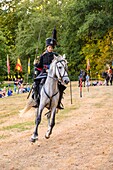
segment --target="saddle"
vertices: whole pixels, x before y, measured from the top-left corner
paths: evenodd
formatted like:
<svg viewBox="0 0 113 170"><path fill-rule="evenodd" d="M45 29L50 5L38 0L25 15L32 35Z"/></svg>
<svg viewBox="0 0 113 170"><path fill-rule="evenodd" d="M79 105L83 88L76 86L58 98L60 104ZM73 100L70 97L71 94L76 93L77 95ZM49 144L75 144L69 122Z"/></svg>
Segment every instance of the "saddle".
<svg viewBox="0 0 113 170"><path fill-rule="evenodd" d="M33 107L35 107L39 106L40 100L40 93L41 89L45 82L47 77L47 73L45 73L41 72L35 79L34 77L33 90L32 97L35 101L36 102L36 106Z"/></svg>

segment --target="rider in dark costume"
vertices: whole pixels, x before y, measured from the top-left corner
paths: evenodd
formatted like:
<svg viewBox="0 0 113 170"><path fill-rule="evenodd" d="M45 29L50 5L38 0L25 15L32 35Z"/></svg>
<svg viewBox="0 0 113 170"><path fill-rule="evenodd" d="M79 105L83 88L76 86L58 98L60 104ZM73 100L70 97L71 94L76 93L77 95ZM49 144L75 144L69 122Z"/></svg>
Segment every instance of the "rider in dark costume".
<svg viewBox="0 0 113 170"><path fill-rule="evenodd" d="M47 72L46 72L49 68L51 63L54 58L54 54L56 56L58 56L58 54L54 52L53 53L54 46L55 48L56 43L55 39L51 38L47 38L46 41L46 51L40 56L40 60L38 64L37 62L35 65L35 69L38 73L37 77L34 79L33 92L34 92L32 96L33 96L33 100L34 98L37 103L39 102L37 101L40 89L38 88L40 88L39 84L42 83L42 80L45 81L46 78L44 79L41 79L41 75L43 78L44 76L47 77ZM59 109L63 109L63 107L61 105L61 100L63 96L63 91L67 88L59 82L58 84L60 95L58 104L57 108Z"/></svg>

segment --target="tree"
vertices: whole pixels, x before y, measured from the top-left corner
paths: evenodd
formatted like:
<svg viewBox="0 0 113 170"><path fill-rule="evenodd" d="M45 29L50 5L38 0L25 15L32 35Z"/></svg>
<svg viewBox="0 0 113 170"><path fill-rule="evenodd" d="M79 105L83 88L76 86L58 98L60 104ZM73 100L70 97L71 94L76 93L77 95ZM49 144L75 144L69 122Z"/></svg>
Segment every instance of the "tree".
<svg viewBox="0 0 113 170"><path fill-rule="evenodd" d="M69 75L76 75L77 79L80 69L86 69L86 62L88 58L90 61L92 72L93 73L103 70L106 63L110 64L113 59L112 57L113 49L113 37L112 33L113 25L112 21L113 19L113 1L111 0L61 0L54 0L50 1L46 0L26 0L22 1L18 0L9 0L11 1L4 0L0 1L0 30L2 33L2 35L5 39L5 47L1 47L1 49L7 49L2 54L1 58L5 63L7 53L10 54L12 67L11 69L14 70L16 62L19 56L22 61L24 66L23 73L25 74L27 71L27 61L30 56L32 64L36 55L40 55L43 51L45 47L45 39L52 36L52 32L54 27L56 26L57 32L57 46L56 50L61 54L65 53L69 63Z"/></svg>
<svg viewBox="0 0 113 170"><path fill-rule="evenodd" d="M4 55L5 57L5 53L7 50L7 48L5 43L6 39L4 36L2 31L0 31L0 82L3 81L3 76L5 75L6 71L6 63L5 65L6 61Z"/></svg>
<svg viewBox="0 0 113 170"><path fill-rule="evenodd" d="M67 22L65 22L66 32L64 32L65 36L64 42L66 50L66 53L70 56L69 59L71 63L71 66L73 61L73 67L77 68L76 70L81 68L84 69L86 68L86 62L87 58L91 59L91 68L97 72L99 70L95 70L98 69L105 66L103 66L104 62L100 63L100 67L99 67L97 67L99 59L100 60L102 61L103 56L99 49L98 45L98 41L103 39L104 37L109 31L113 26L112 22L113 18L113 1L109 0L109 1L102 0L104 1L98 0L91 0L87 1L87 0L82 1L82 0L77 1L79 0L74 1L72 0L64 9L65 18L67 18ZM109 54L108 58L110 59L111 56Z"/></svg>

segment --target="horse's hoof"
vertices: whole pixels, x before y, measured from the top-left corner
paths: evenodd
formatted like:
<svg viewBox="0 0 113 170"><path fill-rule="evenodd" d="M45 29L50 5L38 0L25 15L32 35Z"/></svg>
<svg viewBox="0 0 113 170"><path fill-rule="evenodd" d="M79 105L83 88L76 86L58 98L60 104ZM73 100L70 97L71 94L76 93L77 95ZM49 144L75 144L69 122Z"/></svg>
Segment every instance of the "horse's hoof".
<svg viewBox="0 0 113 170"><path fill-rule="evenodd" d="M36 141L37 140L32 138L31 137L30 142L35 143Z"/></svg>
<svg viewBox="0 0 113 170"><path fill-rule="evenodd" d="M49 136L45 135L45 138L48 139L50 138L50 134Z"/></svg>
<svg viewBox="0 0 113 170"><path fill-rule="evenodd" d="M38 136L35 136L33 135L30 140L32 143L36 142L38 140Z"/></svg>

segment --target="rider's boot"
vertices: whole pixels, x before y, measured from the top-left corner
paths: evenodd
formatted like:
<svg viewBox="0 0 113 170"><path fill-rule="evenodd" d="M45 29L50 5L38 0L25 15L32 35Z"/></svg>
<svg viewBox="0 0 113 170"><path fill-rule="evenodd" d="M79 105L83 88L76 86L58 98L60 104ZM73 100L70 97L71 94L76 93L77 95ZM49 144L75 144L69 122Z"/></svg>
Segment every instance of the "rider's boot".
<svg viewBox="0 0 113 170"><path fill-rule="evenodd" d="M59 99L57 107L59 109L64 109L63 104L62 105L61 101L63 97L63 92L62 94L60 93Z"/></svg>
<svg viewBox="0 0 113 170"><path fill-rule="evenodd" d="M38 82L34 82L33 86L33 90L32 97L35 101L36 105L32 106L34 107L38 107L39 101L39 92L38 94L39 90L39 83Z"/></svg>
<svg viewBox="0 0 113 170"><path fill-rule="evenodd" d="M66 89L66 86L65 86L61 84L58 85L60 94L58 103L57 108L60 109L64 109L63 104L62 105L61 101L63 97L64 90Z"/></svg>

